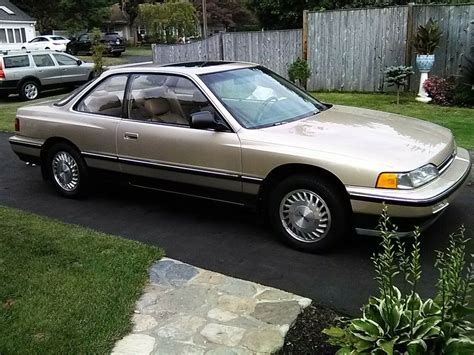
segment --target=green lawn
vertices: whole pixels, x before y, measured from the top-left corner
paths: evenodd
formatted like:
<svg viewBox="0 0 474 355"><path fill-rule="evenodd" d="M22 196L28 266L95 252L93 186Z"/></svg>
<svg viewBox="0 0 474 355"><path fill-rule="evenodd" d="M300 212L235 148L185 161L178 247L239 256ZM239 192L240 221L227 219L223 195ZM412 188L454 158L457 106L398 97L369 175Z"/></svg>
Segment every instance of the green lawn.
<svg viewBox="0 0 474 355"><path fill-rule="evenodd" d="M455 136L458 145L470 149L474 149L474 109L454 107L447 107L429 104L418 103L414 99L414 94L404 94L401 98L400 106L396 104L396 94L376 94L354 93L318 92L313 94L321 101L336 104L355 106L396 113L408 116L424 119L451 129Z"/></svg>
<svg viewBox="0 0 474 355"><path fill-rule="evenodd" d="M135 303L148 279L147 271L154 261L162 257L163 253L160 249L120 238L107 235L77 226L70 225L16 210L0 206L0 354L109 354L115 342L131 330L130 320Z"/></svg>
<svg viewBox="0 0 474 355"><path fill-rule="evenodd" d="M151 60L152 54L151 45L144 45L140 47L127 47L125 52L121 55L126 56L149 56Z"/></svg>

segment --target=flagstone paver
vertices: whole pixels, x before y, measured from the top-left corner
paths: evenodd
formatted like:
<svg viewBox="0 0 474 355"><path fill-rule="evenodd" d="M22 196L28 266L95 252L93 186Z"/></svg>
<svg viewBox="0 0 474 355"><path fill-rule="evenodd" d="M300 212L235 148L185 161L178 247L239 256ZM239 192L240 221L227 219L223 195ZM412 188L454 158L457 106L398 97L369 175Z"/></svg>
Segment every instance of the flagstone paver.
<svg viewBox="0 0 474 355"><path fill-rule="evenodd" d="M278 350L283 344L286 333L300 312L311 303L311 300L290 293L205 270L168 258L163 258L150 269L150 282L137 304L132 320L134 325L131 333L116 343L113 351L114 355L135 354L230 354L269 354Z"/></svg>

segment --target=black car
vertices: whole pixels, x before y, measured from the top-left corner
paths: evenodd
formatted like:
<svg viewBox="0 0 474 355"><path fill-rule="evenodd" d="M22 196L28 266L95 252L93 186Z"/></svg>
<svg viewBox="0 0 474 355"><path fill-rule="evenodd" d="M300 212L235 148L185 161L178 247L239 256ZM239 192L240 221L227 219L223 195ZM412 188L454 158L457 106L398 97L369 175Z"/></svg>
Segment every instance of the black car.
<svg viewBox="0 0 474 355"><path fill-rule="evenodd" d="M80 35L77 39L73 38L67 45L66 52L73 55L80 54L90 54L92 51L92 34L87 33ZM123 39L116 33L106 33L102 35L100 42L104 44L105 48L104 53L112 55L118 57L125 51L125 47Z"/></svg>

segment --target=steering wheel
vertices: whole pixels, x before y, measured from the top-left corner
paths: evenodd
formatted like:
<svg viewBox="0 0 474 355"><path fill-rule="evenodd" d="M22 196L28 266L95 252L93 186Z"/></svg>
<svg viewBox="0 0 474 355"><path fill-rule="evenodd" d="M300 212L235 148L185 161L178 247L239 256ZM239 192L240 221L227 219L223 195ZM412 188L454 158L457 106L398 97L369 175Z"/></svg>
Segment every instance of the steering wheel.
<svg viewBox="0 0 474 355"><path fill-rule="evenodd" d="M261 105L261 107L256 116L256 122L259 124L265 111L270 103L273 102L278 101L278 98L274 96L271 96L265 100Z"/></svg>

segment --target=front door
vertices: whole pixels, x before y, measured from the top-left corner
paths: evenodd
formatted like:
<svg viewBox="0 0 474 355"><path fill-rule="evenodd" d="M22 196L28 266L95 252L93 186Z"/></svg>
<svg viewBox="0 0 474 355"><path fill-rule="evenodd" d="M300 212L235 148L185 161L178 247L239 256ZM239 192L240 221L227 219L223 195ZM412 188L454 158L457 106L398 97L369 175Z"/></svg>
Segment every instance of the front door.
<svg viewBox="0 0 474 355"><path fill-rule="evenodd" d="M53 55L57 62L59 66L61 73L61 77L62 83L75 83L84 82L88 80L89 73L85 70L77 63L77 59L66 54L58 53L54 53Z"/></svg>
<svg viewBox="0 0 474 355"><path fill-rule="evenodd" d="M241 154L240 141L236 133L229 131L199 130L190 127L190 118L192 113L207 110L217 114L210 103L197 87L188 79L183 77L159 74L135 74L131 78L127 118L120 123L117 133L117 150L122 172L129 174L181 184L185 187L190 185L199 186L208 189L238 193L242 192L241 171ZM200 195L201 190L197 189L195 194Z"/></svg>

